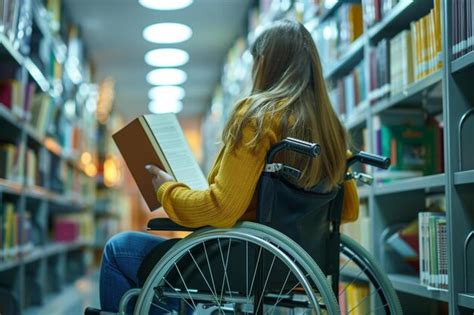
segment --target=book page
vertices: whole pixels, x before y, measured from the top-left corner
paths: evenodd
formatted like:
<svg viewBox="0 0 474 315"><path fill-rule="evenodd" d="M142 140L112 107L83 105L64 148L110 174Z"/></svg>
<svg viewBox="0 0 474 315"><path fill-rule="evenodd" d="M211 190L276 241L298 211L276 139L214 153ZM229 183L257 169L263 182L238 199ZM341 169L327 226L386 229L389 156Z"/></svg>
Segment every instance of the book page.
<svg viewBox="0 0 474 315"><path fill-rule="evenodd" d="M187 142L179 122L174 114L157 114L153 115L143 115L151 131L155 137L168 163L172 170L173 175L178 182L184 183L194 190L204 190L208 188L208 184L207 180L194 157L192 152Z"/></svg>

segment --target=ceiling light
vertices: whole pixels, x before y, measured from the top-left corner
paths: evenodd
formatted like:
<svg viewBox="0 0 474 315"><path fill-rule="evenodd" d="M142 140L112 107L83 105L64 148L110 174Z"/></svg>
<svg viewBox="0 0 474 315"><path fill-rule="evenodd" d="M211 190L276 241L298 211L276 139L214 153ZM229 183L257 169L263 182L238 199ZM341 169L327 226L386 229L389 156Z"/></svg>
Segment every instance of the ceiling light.
<svg viewBox="0 0 474 315"><path fill-rule="evenodd" d="M182 84L186 81L187 77L186 73L182 70L172 68L174 69L156 69L151 71L147 74L146 79L149 84L156 85L178 85Z"/></svg>
<svg viewBox="0 0 474 315"><path fill-rule="evenodd" d="M186 25L177 23L157 23L159 24L148 25L143 31L143 37L148 41L155 43L178 43L183 42L189 39L192 35L192 31L190 27Z"/></svg>
<svg viewBox="0 0 474 315"><path fill-rule="evenodd" d="M189 54L185 51L180 49L168 48L161 49L155 49L150 51L146 53L145 58L145 62L149 65L157 67L176 67L181 66L187 63L189 59Z"/></svg>
<svg viewBox="0 0 474 315"><path fill-rule="evenodd" d="M151 100L157 100L155 101L166 100L181 100L185 97L185 92L183 88L178 86L157 86L159 87L154 87L150 89L148 95Z"/></svg>
<svg viewBox="0 0 474 315"><path fill-rule="evenodd" d="M182 9L192 4L194 0L139 0L139 3L143 6L150 9L159 10L175 10Z"/></svg>
<svg viewBox="0 0 474 315"><path fill-rule="evenodd" d="M183 108L183 104L181 101L175 100L168 100L164 101L151 101L149 104L149 108L150 112L159 114L160 113L179 113Z"/></svg>

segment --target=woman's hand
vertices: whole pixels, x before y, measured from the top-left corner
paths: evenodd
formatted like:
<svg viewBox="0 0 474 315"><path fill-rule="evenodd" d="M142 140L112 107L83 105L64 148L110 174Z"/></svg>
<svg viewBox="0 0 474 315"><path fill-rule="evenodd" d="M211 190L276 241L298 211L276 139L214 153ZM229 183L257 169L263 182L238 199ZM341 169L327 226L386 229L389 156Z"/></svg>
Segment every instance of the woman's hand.
<svg viewBox="0 0 474 315"><path fill-rule="evenodd" d="M167 183L165 182L175 181L173 177L158 167L150 164L145 166L146 169L149 173L153 175L152 183L155 190L156 192L160 188L162 184Z"/></svg>

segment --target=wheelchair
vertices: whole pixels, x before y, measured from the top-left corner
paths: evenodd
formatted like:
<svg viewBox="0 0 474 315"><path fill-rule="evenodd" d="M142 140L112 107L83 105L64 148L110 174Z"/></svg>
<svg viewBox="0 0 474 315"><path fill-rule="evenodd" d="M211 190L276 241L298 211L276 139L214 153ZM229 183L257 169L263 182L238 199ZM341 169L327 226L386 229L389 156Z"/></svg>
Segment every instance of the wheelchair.
<svg viewBox="0 0 474 315"><path fill-rule="evenodd" d="M132 314L397 314L402 314L401 306L395 291L386 275L372 256L359 244L339 232L344 192L342 187L326 193L319 187L309 190L303 190L294 184L301 174L299 170L280 163L274 163L275 156L281 151L289 150L314 158L320 155L320 145L287 138L270 148L266 158L266 164L258 186L258 199L257 222L240 222L230 229L206 227L193 229L178 225L168 219L158 218L148 222L148 230L177 231L193 231L186 238L168 242L167 246L160 246L143 262L139 275L143 280L143 287L129 290L121 299L118 314L129 314L132 300L136 300ZM348 159L347 168L358 162L382 168L389 168L390 159L360 151ZM372 178L364 174L346 171L346 180L354 179L366 184L372 184ZM364 282L367 290L358 290L356 301L347 291ZM343 304L342 298L347 294L347 300L352 299L350 310ZM85 314L111 314L88 309ZM366 292L365 296L361 296L360 292Z"/></svg>

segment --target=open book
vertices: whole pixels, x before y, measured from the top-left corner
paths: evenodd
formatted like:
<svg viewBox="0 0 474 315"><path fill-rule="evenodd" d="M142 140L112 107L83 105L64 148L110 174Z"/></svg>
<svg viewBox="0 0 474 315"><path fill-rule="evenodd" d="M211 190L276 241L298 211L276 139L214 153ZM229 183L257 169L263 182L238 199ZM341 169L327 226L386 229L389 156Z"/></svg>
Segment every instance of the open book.
<svg viewBox="0 0 474 315"><path fill-rule="evenodd" d="M184 136L183 132L175 115L170 113L168 114L158 114L144 115L137 118L112 136L122 155L150 210L154 210L160 206L153 188L152 181L152 175L144 168L148 164L152 164L159 167L174 177L176 181L184 183L194 190L204 190L208 188L207 180L194 157Z"/></svg>

